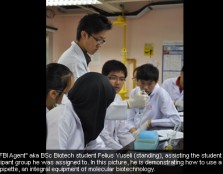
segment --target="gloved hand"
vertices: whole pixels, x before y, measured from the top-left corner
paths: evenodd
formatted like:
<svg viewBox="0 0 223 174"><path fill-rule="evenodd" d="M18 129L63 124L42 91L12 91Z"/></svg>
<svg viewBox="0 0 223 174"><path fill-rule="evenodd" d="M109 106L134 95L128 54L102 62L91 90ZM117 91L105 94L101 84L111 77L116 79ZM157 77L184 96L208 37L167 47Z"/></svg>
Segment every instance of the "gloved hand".
<svg viewBox="0 0 223 174"><path fill-rule="evenodd" d="M140 129L138 129L132 133L133 136L136 140L137 138L137 137L140 131Z"/></svg>
<svg viewBox="0 0 223 174"><path fill-rule="evenodd" d="M151 120L148 120L140 126L137 130L132 133L135 139L136 139L138 135L140 132L140 131L144 130L148 130L146 129L150 126Z"/></svg>
<svg viewBox="0 0 223 174"><path fill-rule="evenodd" d="M137 94L134 96L133 97L133 98L127 100L128 106L129 109L134 108L141 108L145 107L146 103L147 100L149 96L146 94L139 94L141 93Z"/></svg>

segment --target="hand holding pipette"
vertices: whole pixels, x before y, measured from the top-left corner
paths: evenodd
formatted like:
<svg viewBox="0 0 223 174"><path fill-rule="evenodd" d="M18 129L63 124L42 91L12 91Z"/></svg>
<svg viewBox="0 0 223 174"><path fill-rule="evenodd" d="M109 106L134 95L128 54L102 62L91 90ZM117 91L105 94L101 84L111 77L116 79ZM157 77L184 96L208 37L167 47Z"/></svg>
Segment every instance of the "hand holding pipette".
<svg viewBox="0 0 223 174"><path fill-rule="evenodd" d="M143 93L143 94L141 93L139 93L137 94L131 98L127 100L128 106L129 109L134 108L144 108L146 104L147 98L148 100L148 95Z"/></svg>

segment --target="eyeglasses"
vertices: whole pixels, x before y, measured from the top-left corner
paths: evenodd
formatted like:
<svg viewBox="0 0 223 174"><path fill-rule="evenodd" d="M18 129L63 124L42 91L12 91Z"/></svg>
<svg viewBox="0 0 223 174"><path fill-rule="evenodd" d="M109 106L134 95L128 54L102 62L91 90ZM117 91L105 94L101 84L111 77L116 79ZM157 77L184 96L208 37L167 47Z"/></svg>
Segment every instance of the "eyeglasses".
<svg viewBox="0 0 223 174"><path fill-rule="evenodd" d="M107 42L103 39L98 39L92 35L88 33L88 35L92 37L93 39L94 37L94 39L97 43L97 45L102 45L106 43Z"/></svg>
<svg viewBox="0 0 223 174"><path fill-rule="evenodd" d="M127 80L123 77L109 76L111 77L108 77L109 80L114 82L119 80L119 81L123 83L124 82Z"/></svg>

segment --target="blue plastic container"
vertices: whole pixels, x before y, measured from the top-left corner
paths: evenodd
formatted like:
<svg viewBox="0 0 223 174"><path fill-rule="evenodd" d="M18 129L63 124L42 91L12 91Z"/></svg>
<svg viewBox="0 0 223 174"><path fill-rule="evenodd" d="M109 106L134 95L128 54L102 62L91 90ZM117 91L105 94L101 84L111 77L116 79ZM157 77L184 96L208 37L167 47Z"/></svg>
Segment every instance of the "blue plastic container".
<svg viewBox="0 0 223 174"><path fill-rule="evenodd" d="M159 139L158 140L158 135L157 133L153 131L144 130L140 132L135 142L134 143L134 149L137 150L156 150L158 145Z"/></svg>

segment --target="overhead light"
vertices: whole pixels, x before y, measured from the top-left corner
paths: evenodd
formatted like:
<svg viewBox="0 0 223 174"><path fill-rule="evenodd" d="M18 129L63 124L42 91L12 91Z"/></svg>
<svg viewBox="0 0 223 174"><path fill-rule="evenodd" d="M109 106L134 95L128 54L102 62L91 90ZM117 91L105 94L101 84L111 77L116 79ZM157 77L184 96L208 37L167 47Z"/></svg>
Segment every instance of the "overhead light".
<svg viewBox="0 0 223 174"><path fill-rule="evenodd" d="M62 6L77 5L83 5L98 4L103 4L99 1L97 0L46 0L46 6Z"/></svg>

